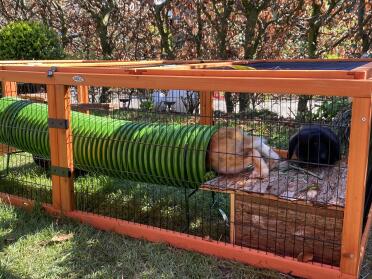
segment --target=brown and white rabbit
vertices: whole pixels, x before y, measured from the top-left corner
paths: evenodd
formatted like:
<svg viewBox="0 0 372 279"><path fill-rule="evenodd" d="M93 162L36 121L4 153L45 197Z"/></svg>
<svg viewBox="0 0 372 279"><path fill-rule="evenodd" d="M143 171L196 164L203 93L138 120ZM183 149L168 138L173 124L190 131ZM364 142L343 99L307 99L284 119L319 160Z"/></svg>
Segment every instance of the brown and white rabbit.
<svg viewBox="0 0 372 279"><path fill-rule="evenodd" d="M221 174L237 174L247 169L247 167L253 165L253 170L249 178L264 178L268 176L270 170L278 165L280 156L268 146L263 138L247 134L238 128L220 128L213 136L212 136L209 149L209 161L213 170ZM264 159L266 157L269 161L269 166Z"/></svg>

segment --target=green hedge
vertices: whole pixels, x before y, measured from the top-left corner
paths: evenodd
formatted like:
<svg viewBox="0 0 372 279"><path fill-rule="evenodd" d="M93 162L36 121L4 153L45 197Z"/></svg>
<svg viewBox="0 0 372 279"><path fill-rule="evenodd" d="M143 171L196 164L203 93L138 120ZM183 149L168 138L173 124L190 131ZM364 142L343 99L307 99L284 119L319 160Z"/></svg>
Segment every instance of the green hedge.
<svg viewBox="0 0 372 279"><path fill-rule="evenodd" d="M63 58L63 49L58 34L52 29L38 22L34 22L16 21L18 22L13 22L5 26L0 29L0 60L17 60L21 59L25 60L40 59L59 59Z"/></svg>

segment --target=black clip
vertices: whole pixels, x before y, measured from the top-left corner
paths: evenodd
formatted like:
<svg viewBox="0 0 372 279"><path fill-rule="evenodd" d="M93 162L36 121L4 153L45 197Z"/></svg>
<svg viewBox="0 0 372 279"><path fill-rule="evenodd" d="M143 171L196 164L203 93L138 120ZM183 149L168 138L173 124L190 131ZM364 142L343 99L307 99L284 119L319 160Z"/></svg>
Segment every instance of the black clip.
<svg viewBox="0 0 372 279"><path fill-rule="evenodd" d="M47 75L49 78L53 77L54 73L57 71L57 67L55 66L53 66L48 70Z"/></svg>
<svg viewBox="0 0 372 279"><path fill-rule="evenodd" d="M48 127L51 128L68 129L69 127L69 121L66 119L60 119L52 118L48 118Z"/></svg>
<svg viewBox="0 0 372 279"><path fill-rule="evenodd" d="M50 171L51 175L54 175L62 177L71 177L72 175L71 169L57 166L51 166Z"/></svg>

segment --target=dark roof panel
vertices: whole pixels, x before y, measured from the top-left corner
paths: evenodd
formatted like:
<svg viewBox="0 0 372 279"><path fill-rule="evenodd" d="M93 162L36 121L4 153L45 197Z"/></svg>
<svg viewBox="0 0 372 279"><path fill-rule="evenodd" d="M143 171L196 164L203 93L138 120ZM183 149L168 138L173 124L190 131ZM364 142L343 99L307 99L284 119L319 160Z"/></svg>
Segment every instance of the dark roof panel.
<svg viewBox="0 0 372 279"><path fill-rule="evenodd" d="M294 61L292 62L251 62L245 65L253 67L259 70L351 70L369 63L370 62L364 61L327 61L323 62L319 61L306 61L302 62L300 61Z"/></svg>

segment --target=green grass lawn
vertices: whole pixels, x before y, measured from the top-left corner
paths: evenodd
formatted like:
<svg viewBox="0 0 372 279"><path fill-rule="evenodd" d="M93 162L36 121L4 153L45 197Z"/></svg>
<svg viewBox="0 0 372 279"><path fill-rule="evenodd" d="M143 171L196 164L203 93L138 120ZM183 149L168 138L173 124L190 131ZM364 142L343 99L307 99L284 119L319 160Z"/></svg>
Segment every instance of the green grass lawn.
<svg viewBox="0 0 372 279"><path fill-rule="evenodd" d="M87 226L64 219L57 219L47 216L37 208L32 212L28 212L0 203L0 278L139 278L289 278L285 276L271 271L257 269L243 265L173 248L162 244L156 244L124 237L113 233L99 231Z"/></svg>

